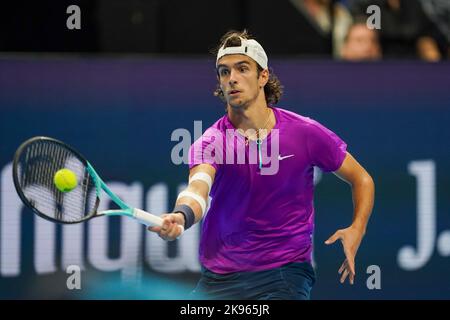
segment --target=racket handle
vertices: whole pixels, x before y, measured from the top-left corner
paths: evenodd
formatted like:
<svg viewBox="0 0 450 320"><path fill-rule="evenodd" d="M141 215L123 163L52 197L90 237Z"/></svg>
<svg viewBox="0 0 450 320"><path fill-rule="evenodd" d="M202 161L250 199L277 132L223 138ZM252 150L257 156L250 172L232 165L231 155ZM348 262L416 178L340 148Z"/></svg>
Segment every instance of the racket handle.
<svg viewBox="0 0 450 320"><path fill-rule="evenodd" d="M133 214L134 218L137 220L141 223L147 226L157 226L161 227L164 220L160 217L149 213L139 209L135 208Z"/></svg>
<svg viewBox="0 0 450 320"><path fill-rule="evenodd" d="M154 215L142 210L135 208L134 207L133 216L133 217L141 223L147 226L157 226L161 227L163 222L163 220L161 217ZM184 227L180 225L179 227L181 228L181 233L179 237L178 238L184 233Z"/></svg>

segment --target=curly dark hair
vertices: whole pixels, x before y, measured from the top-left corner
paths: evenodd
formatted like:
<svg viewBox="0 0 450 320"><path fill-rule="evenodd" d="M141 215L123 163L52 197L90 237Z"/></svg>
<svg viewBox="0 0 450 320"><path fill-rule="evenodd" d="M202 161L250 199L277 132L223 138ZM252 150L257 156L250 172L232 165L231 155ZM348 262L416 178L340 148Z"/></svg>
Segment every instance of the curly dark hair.
<svg viewBox="0 0 450 320"><path fill-rule="evenodd" d="M283 93L283 87L281 83L277 77L273 72L272 67L269 70L269 79L264 88L265 97L267 104L272 105L278 103ZM241 38L246 39L254 39L246 30L240 31L233 30L226 32L222 37L220 41L220 45L211 51L215 56L223 45L225 47L235 47L241 45ZM225 101L224 95L221 89L219 83L214 91L214 95L220 98L224 103ZM257 65L257 76L259 77L260 73L263 69L259 64L255 64Z"/></svg>

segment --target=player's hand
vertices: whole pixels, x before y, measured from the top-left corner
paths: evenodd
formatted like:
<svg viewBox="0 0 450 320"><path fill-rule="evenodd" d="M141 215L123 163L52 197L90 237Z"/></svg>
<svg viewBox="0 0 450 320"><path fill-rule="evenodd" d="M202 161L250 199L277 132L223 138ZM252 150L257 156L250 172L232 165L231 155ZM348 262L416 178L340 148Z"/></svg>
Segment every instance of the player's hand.
<svg viewBox="0 0 450 320"><path fill-rule="evenodd" d="M336 231L329 239L325 241L325 244L329 245L333 243L337 240L340 239L343 246L344 252L346 258L341 266L338 271L341 276L340 282L343 284L348 275L350 284L354 284L355 270L355 257L358 249L362 240L364 234L361 230L355 227L351 226L350 227Z"/></svg>
<svg viewBox="0 0 450 320"><path fill-rule="evenodd" d="M149 229L147 230L157 233L163 240L170 241L176 240L183 232L184 220L184 216L179 213L172 213L168 214L164 214L160 216L163 218L163 225L160 227L156 226L147 228Z"/></svg>

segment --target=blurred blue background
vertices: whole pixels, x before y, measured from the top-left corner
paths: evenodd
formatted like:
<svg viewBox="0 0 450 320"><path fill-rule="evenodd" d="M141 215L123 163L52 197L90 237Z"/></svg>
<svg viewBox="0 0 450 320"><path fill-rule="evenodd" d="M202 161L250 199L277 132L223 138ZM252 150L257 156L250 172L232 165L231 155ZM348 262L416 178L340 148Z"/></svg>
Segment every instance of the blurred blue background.
<svg viewBox="0 0 450 320"><path fill-rule="evenodd" d="M36 217L21 205L11 180L11 163L15 150L24 140L37 135L46 135L62 140L78 149L94 166L108 184L131 204L159 214L171 209L179 190L186 181L188 165L175 165L171 160L171 151L178 141L171 141L172 131L183 127L194 135L194 121L202 121L203 131L225 113L222 103L212 95L216 83L213 59L202 58L100 57L47 57L2 56L0 63L0 298L27 299L63 298L68 299L185 299L199 277L197 254L199 227L190 229L180 241L164 242L134 222L119 218L100 218L78 226L56 226ZM356 63L291 59L272 59L271 65L285 87L285 94L278 106L315 119L335 132L348 143L348 149L372 175L377 186L375 208L364 240L357 255L356 282L354 286L340 284L337 271L344 257L339 243L327 248L323 243L335 230L349 225L352 217L352 200L349 186L330 174L319 176L315 194L316 222L314 261L318 279L313 290L312 299L450 299L450 132L450 63L431 64L409 61ZM80 290L69 290L66 285L68 264L82 267ZM372 273L366 270L374 265L380 268L381 288L370 290L367 285ZM409 246L413 249L409 254L402 250Z"/></svg>

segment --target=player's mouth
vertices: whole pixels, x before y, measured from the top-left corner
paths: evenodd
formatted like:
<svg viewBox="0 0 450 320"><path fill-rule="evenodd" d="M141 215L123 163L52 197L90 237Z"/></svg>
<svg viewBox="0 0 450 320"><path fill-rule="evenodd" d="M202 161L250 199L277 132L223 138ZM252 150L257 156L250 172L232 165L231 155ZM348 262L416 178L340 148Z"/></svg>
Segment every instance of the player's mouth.
<svg viewBox="0 0 450 320"><path fill-rule="evenodd" d="M238 90L231 90L230 92L229 90L229 95L232 96L237 94L241 92Z"/></svg>

